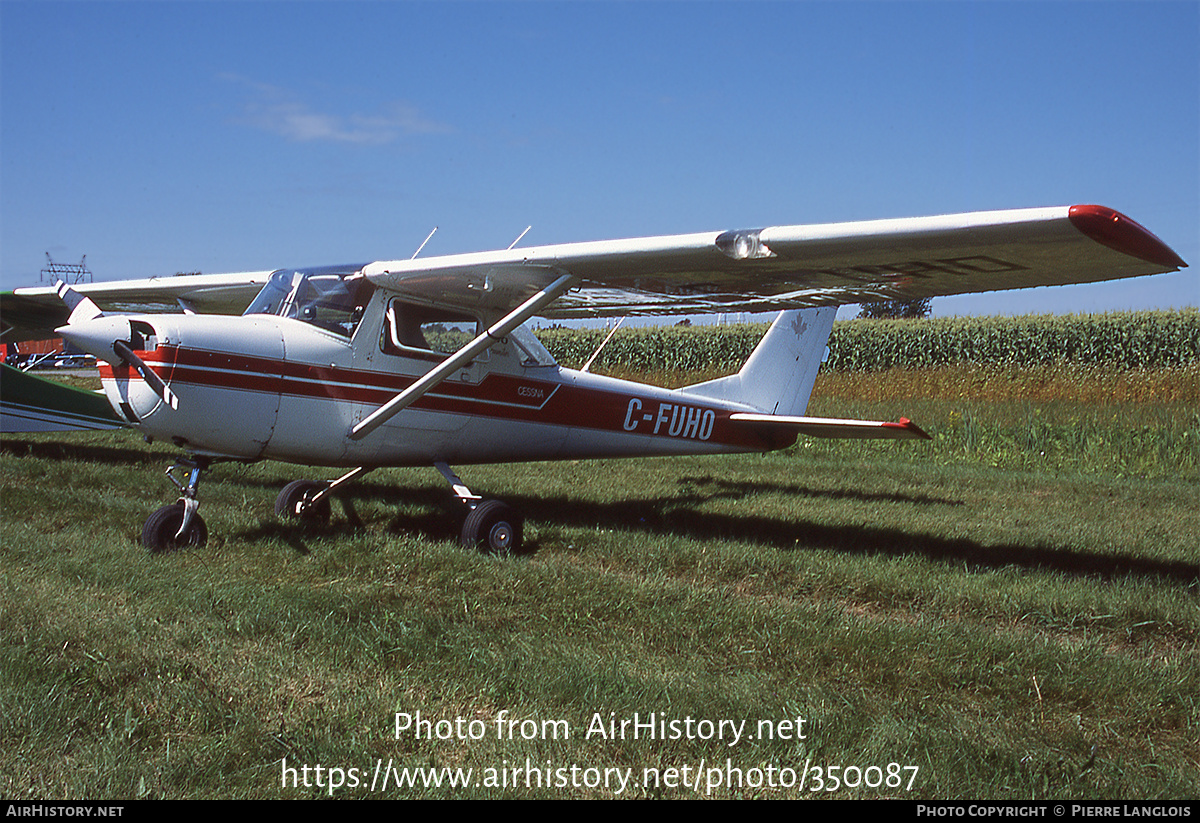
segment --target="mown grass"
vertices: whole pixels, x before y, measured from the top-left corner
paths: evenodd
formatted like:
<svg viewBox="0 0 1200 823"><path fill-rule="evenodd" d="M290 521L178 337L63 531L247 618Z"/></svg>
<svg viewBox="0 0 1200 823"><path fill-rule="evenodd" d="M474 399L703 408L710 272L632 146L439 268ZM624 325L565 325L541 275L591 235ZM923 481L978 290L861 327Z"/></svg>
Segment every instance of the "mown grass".
<svg viewBox="0 0 1200 823"><path fill-rule="evenodd" d="M472 487L524 511L532 554L504 561L461 550L448 492L434 470L380 471L346 491L329 528L306 533L273 517L273 496L303 470L279 464L215 466L201 488L211 536L208 548L152 558L136 544L143 518L172 495L161 473L174 454L125 434L6 436L0 442L0 793L9 798L270 797L616 797L614 787L486 786L388 789L281 786L282 764L370 769L376 764L484 768L632 768L636 783L622 796L707 797L704 768L741 768L744 785L714 787L711 796L992 798L1193 798L1200 795L1200 562L1195 403L1145 386L1183 382L1146 373L1121 401L1108 402L1078 379L1079 397L1050 380L1050 396L1012 397L1023 380L971 381L975 394L944 396L964 380L916 373L873 382L902 397L829 381L818 387L813 413L912 418L936 436L931 443L815 443L764 456L469 467L462 472ZM594 717L628 719L636 712L679 719L774 721L804 717L804 740L585 739ZM846 788L753 785L756 767L801 770L806 766L916 766L914 785ZM395 738L395 712L482 721L488 733L480 740ZM569 723L571 738L496 739L495 722L502 718ZM700 786L645 787L642 770L671 767L702 775ZM1082 419L1092 428L1069 444Z"/></svg>

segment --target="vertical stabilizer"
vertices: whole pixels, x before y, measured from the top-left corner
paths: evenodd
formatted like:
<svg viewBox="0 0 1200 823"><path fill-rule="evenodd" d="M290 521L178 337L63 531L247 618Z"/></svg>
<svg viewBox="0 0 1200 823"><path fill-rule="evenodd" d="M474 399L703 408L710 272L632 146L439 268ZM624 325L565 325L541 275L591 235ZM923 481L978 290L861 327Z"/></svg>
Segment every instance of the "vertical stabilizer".
<svg viewBox="0 0 1200 823"><path fill-rule="evenodd" d="M780 313L742 368L737 374L687 387L679 391L710 398L746 404L767 414L799 416L804 414L836 315L836 306L785 311Z"/></svg>

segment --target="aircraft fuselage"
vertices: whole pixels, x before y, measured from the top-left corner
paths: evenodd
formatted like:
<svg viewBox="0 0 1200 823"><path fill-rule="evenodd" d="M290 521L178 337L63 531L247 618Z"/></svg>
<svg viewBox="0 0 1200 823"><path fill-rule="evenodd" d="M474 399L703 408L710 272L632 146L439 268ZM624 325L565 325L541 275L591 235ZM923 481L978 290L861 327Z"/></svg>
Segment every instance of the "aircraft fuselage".
<svg viewBox="0 0 1200 823"><path fill-rule="evenodd" d="M264 315L224 316L153 315L135 318L154 327L139 355L167 383L178 398L178 408L170 408L130 366L100 363L105 392L115 409L151 437L169 441L191 452L246 460L269 459L328 466L417 466L441 462L461 464L625 456L760 451L784 447L795 441L795 433L747 430L730 424L729 415L752 408L545 364L528 365L513 340L503 340L366 437L355 441L347 436L356 423L413 383L438 360L438 355L409 352L389 355L378 343L378 327L361 322L352 340L296 319Z"/></svg>

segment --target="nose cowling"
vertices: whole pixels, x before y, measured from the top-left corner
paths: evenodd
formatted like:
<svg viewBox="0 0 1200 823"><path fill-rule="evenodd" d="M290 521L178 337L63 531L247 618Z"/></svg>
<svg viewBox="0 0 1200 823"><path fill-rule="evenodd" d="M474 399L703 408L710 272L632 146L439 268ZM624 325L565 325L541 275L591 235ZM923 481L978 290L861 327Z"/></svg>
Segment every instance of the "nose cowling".
<svg viewBox="0 0 1200 823"><path fill-rule="evenodd" d="M154 329L148 324L121 316L100 316L69 323L56 330L64 339L81 349L114 366L126 365L134 369L143 379L155 396L173 409L178 409L178 399L161 377L150 368L135 351L146 348L146 336L155 337ZM130 409L121 409L128 417Z"/></svg>
<svg viewBox="0 0 1200 823"><path fill-rule="evenodd" d="M122 316L102 316L96 318L70 323L57 329L56 332L75 347L113 365L120 365L126 361L114 348L113 341L122 341L128 345L132 342L133 331L129 318Z"/></svg>
<svg viewBox="0 0 1200 823"><path fill-rule="evenodd" d="M59 330L65 339L114 366L100 370L107 397L116 410L148 436L173 442L189 450L247 459L259 458L272 437L280 407L280 365L286 360L281 324L295 325L295 321L259 316L187 315L114 315L88 318L78 317ZM305 326L292 331L312 348L319 345L332 346L340 354L345 344L330 344L329 335ZM313 408L324 409L324 401L316 401L295 411L297 427L309 432ZM319 354L307 353L318 362L329 363L337 356L321 349Z"/></svg>

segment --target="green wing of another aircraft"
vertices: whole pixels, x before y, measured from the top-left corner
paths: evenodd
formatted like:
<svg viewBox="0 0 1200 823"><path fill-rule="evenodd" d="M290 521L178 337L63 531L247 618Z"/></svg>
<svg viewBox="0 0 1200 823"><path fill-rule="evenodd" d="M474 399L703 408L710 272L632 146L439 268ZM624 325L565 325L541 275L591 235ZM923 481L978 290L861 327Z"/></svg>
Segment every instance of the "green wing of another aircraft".
<svg viewBox="0 0 1200 823"><path fill-rule="evenodd" d="M111 406L102 394L75 388L34 376L5 365L0 367L0 428L3 433L113 429L128 425L116 416Z"/></svg>
<svg viewBox="0 0 1200 823"><path fill-rule="evenodd" d="M105 313L131 313L190 312L209 314L241 314L268 280L271 271L211 275L189 275L75 285L73 289L92 300ZM30 287L0 294L0 342L9 343L55 337L54 330L67 322L69 311L54 287Z"/></svg>

